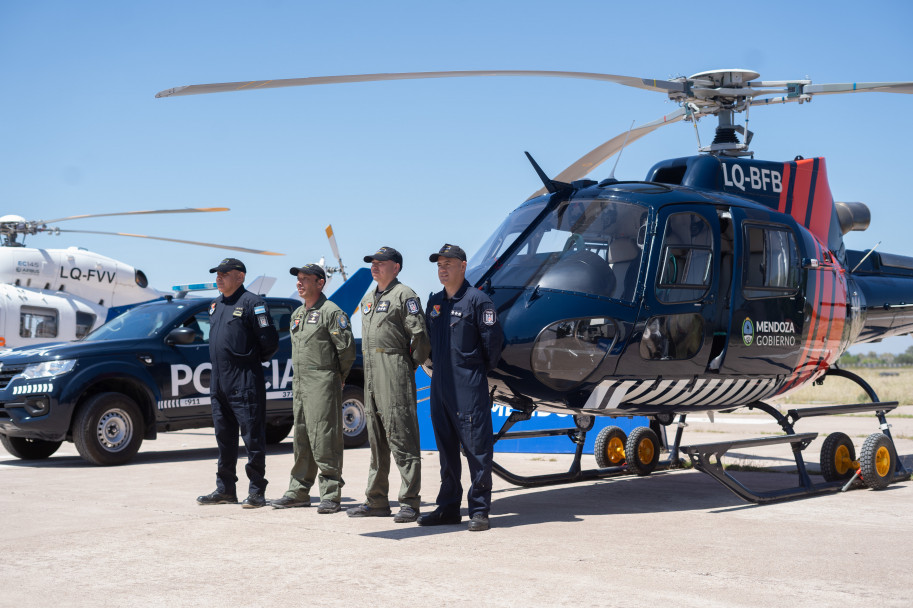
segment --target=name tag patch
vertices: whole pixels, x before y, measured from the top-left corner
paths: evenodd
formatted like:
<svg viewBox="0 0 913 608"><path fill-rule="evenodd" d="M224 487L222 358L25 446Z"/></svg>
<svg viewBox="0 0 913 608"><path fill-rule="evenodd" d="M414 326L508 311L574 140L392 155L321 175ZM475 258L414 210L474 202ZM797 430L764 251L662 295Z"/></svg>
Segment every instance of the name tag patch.
<svg viewBox="0 0 913 608"><path fill-rule="evenodd" d="M233 316L235 317L239 317L243 316L244 308L242 307L236 307L233 312Z"/></svg>
<svg viewBox="0 0 913 608"><path fill-rule="evenodd" d="M379 312L386 312L389 310L390 302L388 301L381 301L378 305L376 311Z"/></svg>
<svg viewBox="0 0 913 608"><path fill-rule="evenodd" d="M320 310L309 311L306 321L307 324L318 324L320 317Z"/></svg>

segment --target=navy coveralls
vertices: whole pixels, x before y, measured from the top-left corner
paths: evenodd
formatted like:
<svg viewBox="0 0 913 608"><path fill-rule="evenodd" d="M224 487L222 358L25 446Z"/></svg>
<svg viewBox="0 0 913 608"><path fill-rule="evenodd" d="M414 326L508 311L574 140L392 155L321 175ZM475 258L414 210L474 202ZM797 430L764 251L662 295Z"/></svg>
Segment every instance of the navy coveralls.
<svg viewBox="0 0 913 608"><path fill-rule="evenodd" d="M460 449L462 444L468 463L471 483L467 496L469 517L478 512L489 513L491 501L493 436L490 398L487 374L499 362L503 339L503 333L493 304L487 296L464 280L463 284L451 300L444 291L431 295L426 310L426 321L431 341L431 357L433 364L430 398L430 411L441 466L441 485L436 503L447 514L459 514L462 491Z"/></svg>
<svg viewBox="0 0 913 608"><path fill-rule="evenodd" d="M210 391L213 421L219 453L217 476L217 490L222 493L236 494L238 446L239 429L248 453L248 462L245 468L249 481L249 493L262 494L268 482L265 478L266 414L265 381L262 363L269 360L278 350L278 334L264 299L240 287L229 297L219 297L212 302L209 309L210 319L209 349L212 366Z"/></svg>

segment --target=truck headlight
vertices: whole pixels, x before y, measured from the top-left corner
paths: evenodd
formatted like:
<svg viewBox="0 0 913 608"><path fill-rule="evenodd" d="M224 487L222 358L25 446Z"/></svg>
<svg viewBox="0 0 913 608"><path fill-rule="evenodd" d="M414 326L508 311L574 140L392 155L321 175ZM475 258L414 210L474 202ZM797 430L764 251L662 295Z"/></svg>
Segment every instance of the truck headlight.
<svg viewBox="0 0 913 608"><path fill-rule="evenodd" d="M21 372L20 377L27 379L35 379L56 377L64 374L72 370L76 362L75 358L68 360L53 360L29 365Z"/></svg>

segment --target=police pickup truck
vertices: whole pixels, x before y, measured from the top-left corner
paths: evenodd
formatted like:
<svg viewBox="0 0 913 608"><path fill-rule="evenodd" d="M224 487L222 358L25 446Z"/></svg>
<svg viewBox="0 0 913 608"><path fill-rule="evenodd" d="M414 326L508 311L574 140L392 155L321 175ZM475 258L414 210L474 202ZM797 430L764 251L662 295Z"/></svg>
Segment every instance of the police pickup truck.
<svg viewBox="0 0 913 608"><path fill-rule="evenodd" d="M137 452L144 439L154 439L159 432L212 426L209 387L211 368L208 348L210 299L167 299L138 306L105 324L80 341L13 349L0 353L0 442L9 453L21 459L42 459L51 456L65 440L72 441L83 459L98 465L117 465L129 461ZM294 299L266 298L280 337L279 350L272 360L263 364L267 395L267 443L279 443L292 429L292 370L289 319L300 303ZM363 380L360 350L343 392L344 439L347 447L361 446L368 440L363 402Z"/></svg>

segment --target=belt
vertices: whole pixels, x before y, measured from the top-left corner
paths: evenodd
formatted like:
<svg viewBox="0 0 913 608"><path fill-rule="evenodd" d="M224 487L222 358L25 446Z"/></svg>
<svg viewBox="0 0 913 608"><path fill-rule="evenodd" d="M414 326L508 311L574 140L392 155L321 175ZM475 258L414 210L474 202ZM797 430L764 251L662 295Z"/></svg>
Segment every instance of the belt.
<svg viewBox="0 0 913 608"><path fill-rule="evenodd" d="M375 351L376 353L405 355L410 354L407 349L395 348L376 348Z"/></svg>

